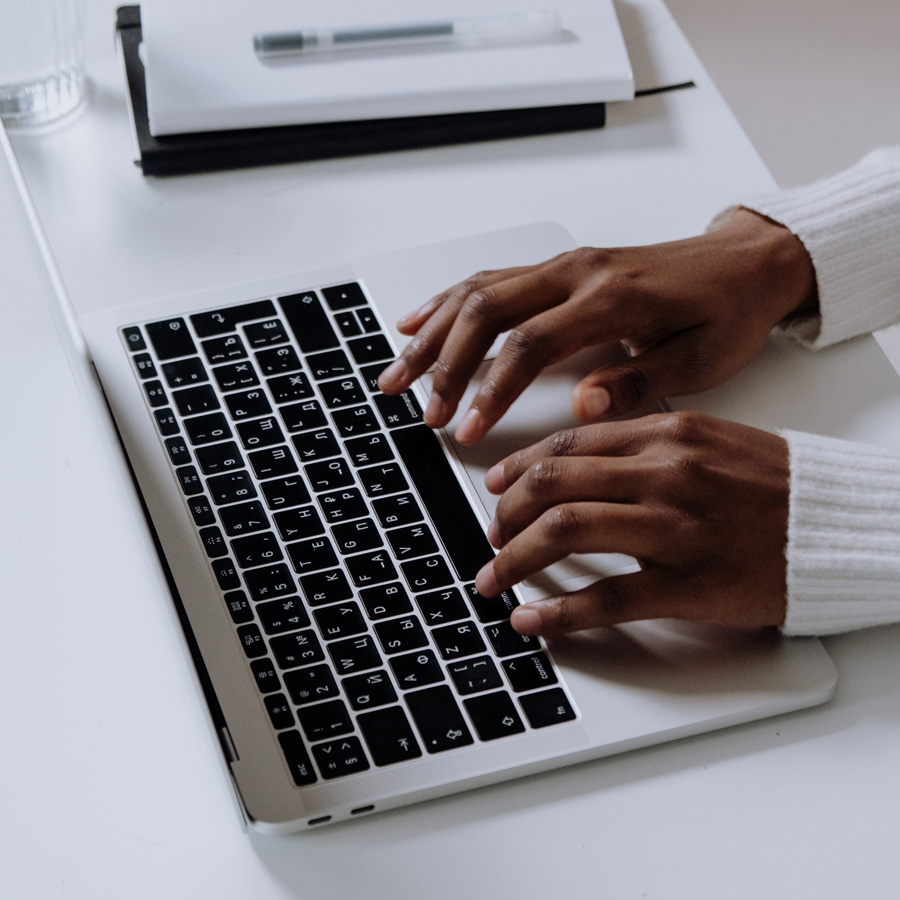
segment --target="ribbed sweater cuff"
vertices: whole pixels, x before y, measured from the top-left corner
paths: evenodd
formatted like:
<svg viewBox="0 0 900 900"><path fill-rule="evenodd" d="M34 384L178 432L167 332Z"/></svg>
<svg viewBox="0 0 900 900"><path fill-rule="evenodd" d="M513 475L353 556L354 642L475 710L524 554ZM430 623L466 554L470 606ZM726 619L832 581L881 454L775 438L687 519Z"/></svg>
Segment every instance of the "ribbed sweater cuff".
<svg viewBox="0 0 900 900"><path fill-rule="evenodd" d="M820 315L794 321L784 330L809 347L818 348L893 324L900 318L900 146L874 151L852 168L808 186L776 192L747 200L741 204L785 225L803 242L813 261L818 283Z"/></svg>
<svg viewBox="0 0 900 900"><path fill-rule="evenodd" d="M789 635L829 634L900 621L900 451L785 430L790 454L791 483L787 560L787 618L782 630Z"/></svg>

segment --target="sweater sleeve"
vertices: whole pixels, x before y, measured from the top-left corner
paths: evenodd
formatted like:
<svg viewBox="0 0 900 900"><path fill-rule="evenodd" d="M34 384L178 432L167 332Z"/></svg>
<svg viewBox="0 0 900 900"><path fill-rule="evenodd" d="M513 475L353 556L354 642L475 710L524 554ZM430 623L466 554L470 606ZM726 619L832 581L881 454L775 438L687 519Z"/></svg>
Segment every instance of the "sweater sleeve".
<svg viewBox="0 0 900 900"><path fill-rule="evenodd" d="M788 635L830 634L900 621L900 451L785 430L790 456L790 500L787 557L787 615L783 630Z"/></svg>
<svg viewBox="0 0 900 900"><path fill-rule="evenodd" d="M810 348L817 349L900 321L900 146L875 151L848 170L808 186L776 192L751 199L741 204L786 226L801 240L810 254L816 273L820 311L819 315L794 320L783 330Z"/></svg>

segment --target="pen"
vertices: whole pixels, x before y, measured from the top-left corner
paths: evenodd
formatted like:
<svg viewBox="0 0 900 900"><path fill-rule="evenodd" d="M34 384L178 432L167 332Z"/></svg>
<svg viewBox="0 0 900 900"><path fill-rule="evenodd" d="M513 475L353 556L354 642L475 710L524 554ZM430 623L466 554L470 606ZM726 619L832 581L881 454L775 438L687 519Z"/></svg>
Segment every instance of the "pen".
<svg viewBox="0 0 900 900"><path fill-rule="evenodd" d="M461 44L483 42L511 42L548 38L560 33L561 27L558 12L540 11L460 18L456 19L336 28L311 28L294 31L256 34L253 38L254 50L260 59L341 51L414 46L420 44Z"/></svg>

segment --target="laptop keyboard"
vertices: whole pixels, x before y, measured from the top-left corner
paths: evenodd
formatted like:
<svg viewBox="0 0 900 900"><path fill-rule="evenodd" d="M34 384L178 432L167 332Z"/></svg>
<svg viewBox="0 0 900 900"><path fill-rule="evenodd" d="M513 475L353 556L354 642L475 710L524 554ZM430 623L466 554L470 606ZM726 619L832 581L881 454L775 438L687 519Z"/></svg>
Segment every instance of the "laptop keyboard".
<svg viewBox="0 0 900 900"><path fill-rule="evenodd" d="M576 718L574 708L538 639L517 635L508 620L518 601L513 590L489 599L475 591L473 576L494 554L437 436L423 423L420 406L411 392L390 397L377 390L377 377L396 355L360 285L351 283L126 327L121 332L168 457L294 782L302 786L476 744L507 738Z"/></svg>

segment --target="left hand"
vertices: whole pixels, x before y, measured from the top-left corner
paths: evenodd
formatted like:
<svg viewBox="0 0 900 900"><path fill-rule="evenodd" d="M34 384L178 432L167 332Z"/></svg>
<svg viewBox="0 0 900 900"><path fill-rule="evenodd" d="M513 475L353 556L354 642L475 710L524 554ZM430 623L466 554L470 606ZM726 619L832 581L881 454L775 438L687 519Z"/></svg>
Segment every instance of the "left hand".
<svg viewBox="0 0 900 900"><path fill-rule="evenodd" d="M499 553L476 577L476 586L484 596L493 596L572 553L615 552L634 556L642 567L639 572L609 577L578 591L520 606L513 612L511 622L520 633L549 635L643 619L670 617L744 627L781 626L786 612L786 557L789 485L787 442L775 434L695 413L664 413L632 421L585 426L561 432L502 461L485 476L488 489L502 495L488 535Z"/></svg>

